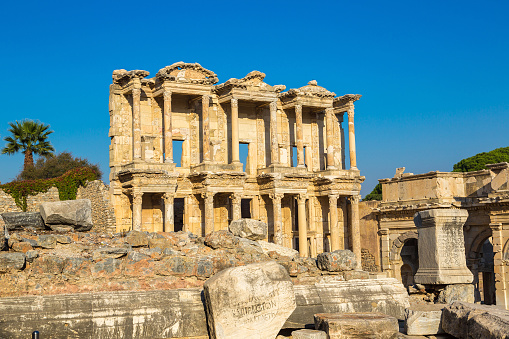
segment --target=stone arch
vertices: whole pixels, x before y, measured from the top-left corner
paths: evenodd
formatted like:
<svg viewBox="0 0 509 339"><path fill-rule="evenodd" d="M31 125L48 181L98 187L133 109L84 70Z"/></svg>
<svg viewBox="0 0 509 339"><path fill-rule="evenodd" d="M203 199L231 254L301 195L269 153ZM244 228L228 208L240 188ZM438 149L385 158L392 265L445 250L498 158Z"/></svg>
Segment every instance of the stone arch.
<svg viewBox="0 0 509 339"><path fill-rule="evenodd" d="M475 288L474 294L476 302L482 302L486 304L493 304L495 301L495 278L493 264L493 248L489 249L491 242L487 244L488 248L484 248L485 245L493 235L491 228L487 227L479 231L469 244L465 244L467 264L473 275L473 284ZM489 250L489 252L484 251Z"/></svg>
<svg viewBox="0 0 509 339"><path fill-rule="evenodd" d="M477 234L473 241L469 244L468 245L470 246L465 246L466 248L466 252L467 258L471 258L470 253L474 254L479 252L482 246L487 239L492 236L492 231L490 228L486 228Z"/></svg>
<svg viewBox="0 0 509 339"><path fill-rule="evenodd" d="M508 261L509 263L509 240L507 240L503 248L503 260Z"/></svg>
<svg viewBox="0 0 509 339"><path fill-rule="evenodd" d="M403 246L406 241L410 239L418 239L418 232L414 230L412 231L408 231L402 234L397 238L394 240L391 248L390 255L390 260L401 260L400 253Z"/></svg>

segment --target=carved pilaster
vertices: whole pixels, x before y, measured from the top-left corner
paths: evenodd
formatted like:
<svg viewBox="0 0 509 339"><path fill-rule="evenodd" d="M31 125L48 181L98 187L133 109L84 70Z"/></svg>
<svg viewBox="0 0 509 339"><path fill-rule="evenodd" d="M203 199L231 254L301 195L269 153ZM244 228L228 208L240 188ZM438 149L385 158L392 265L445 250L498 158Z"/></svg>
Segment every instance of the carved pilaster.
<svg viewBox="0 0 509 339"><path fill-rule="evenodd" d="M278 138L277 115L277 101L272 101L269 106L270 108L270 127L271 149L271 164L279 164L279 145Z"/></svg>
<svg viewBox="0 0 509 339"><path fill-rule="evenodd" d="M164 106L164 147L165 157L164 162L169 163L173 163L172 132L172 92L164 90L163 94Z"/></svg>
<svg viewBox="0 0 509 339"><path fill-rule="evenodd" d="M232 140L232 162L234 163L238 163L239 161L239 136L238 113L238 99L232 97L231 102L231 106Z"/></svg>

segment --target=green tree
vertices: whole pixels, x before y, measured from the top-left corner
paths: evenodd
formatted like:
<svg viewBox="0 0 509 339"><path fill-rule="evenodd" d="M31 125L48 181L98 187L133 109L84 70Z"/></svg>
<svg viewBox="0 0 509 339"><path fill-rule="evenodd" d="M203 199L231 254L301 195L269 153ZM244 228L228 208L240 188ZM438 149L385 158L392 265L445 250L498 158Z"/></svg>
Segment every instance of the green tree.
<svg viewBox="0 0 509 339"><path fill-rule="evenodd" d="M382 199L382 187L381 183L378 183L375 187L372 192L364 197L363 201L377 200L381 201Z"/></svg>
<svg viewBox="0 0 509 339"><path fill-rule="evenodd" d="M12 155L21 151L24 155L24 170L34 165L33 155L47 156L53 154L54 148L48 140L48 136L54 131L49 130L49 126L37 121L29 120L11 122L8 124L12 127L7 130L13 135L3 138L7 143L5 147L2 150L2 154Z"/></svg>
<svg viewBox="0 0 509 339"><path fill-rule="evenodd" d="M85 167L92 169L97 176L97 180L101 178L102 174L97 164L91 164L88 160L77 157L76 158L69 152L62 152L56 155L41 157L36 161L35 165L24 170L18 175L17 180L24 180L47 179L59 177L65 173L72 169Z"/></svg>
<svg viewBox="0 0 509 339"><path fill-rule="evenodd" d="M476 171L486 169L486 164L491 164L503 162L509 162L509 147L504 147L493 150L489 152L484 152L480 153L468 158L466 158L453 165L453 172L465 172Z"/></svg>

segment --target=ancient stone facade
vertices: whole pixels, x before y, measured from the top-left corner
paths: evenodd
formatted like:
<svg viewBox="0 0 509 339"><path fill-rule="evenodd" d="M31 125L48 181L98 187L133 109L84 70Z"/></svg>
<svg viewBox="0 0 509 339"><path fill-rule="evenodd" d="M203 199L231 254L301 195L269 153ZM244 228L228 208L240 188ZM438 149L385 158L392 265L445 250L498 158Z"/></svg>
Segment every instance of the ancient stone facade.
<svg viewBox="0 0 509 339"><path fill-rule="evenodd" d="M376 247L371 249L373 253L380 255L381 269L389 273L389 276L398 278L406 285L413 284L413 278L419 267L417 241L418 233L413 219L416 212L436 208L453 208L468 210L468 217L463 228L467 266L473 274L477 300L482 299L485 304L495 304L509 309L509 163L487 165L487 170L463 173L457 172L433 172L415 175L399 170L394 178L378 180L382 183L383 199L372 211L377 220L379 228L378 232L380 247L379 253Z"/></svg>
<svg viewBox="0 0 509 339"><path fill-rule="evenodd" d="M354 103L361 95L345 95L340 97L311 81L306 86L286 91L283 85L271 86L264 82L265 74L257 71L251 72L242 79L231 79L219 85L216 74L198 64L179 62L159 70L154 78L147 78L149 72L140 70L117 70L113 72L113 83L110 87L110 176L112 200L115 208L117 230L177 231L184 230L202 236L214 231L226 229L232 220L248 217L266 222L269 226L268 240L300 251L301 256L314 256L324 251L351 248L361 258L359 224L359 193L363 179L356 165L354 118ZM345 111L348 117L349 167L345 164L345 132L342 126ZM240 159L241 148L247 149L247 158Z"/></svg>

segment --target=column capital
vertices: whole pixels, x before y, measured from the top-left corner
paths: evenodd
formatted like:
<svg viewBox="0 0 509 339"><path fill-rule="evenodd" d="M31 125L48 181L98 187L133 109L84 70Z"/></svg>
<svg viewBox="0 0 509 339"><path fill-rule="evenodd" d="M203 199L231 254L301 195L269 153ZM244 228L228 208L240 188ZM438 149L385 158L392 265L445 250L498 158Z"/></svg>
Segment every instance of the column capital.
<svg viewBox="0 0 509 339"><path fill-rule="evenodd" d="M300 104L296 104L295 107L295 111L303 112L302 111L302 105Z"/></svg>
<svg viewBox="0 0 509 339"><path fill-rule="evenodd" d="M282 200L280 199L284 198L284 194L282 193L269 193L269 198L273 200Z"/></svg>
<svg viewBox="0 0 509 339"><path fill-rule="evenodd" d="M305 203L305 202L308 197L309 196L305 193L301 193L300 195L299 193L297 197L298 203Z"/></svg>
<svg viewBox="0 0 509 339"><path fill-rule="evenodd" d="M490 223L489 226L492 231L501 231L502 229L502 223Z"/></svg>
<svg viewBox="0 0 509 339"><path fill-rule="evenodd" d="M133 203L136 204L142 204L142 202L143 192L134 192L132 193L133 199Z"/></svg>
<svg viewBox="0 0 509 339"><path fill-rule="evenodd" d="M387 228L383 228L379 230L378 233L378 234L382 236L390 234L389 233L389 229Z"/></svg>
<svg viewBox="0 0 509 339"><path fill-rule="evenodd" d="M139 88L133 88L132 90L132 94L133 96L137 96L141 95L141 89Z"/></svg>
<svg viewBox="0 0 509 339"><path fill-rule="evenodd" d="M174 198L174 194L170 192L167 192L163 194L163 199L166 201L175 199Z"/></svg>
<svg viewBox="0 0 509 339"><path fill-rule="evenodd" d="M352 195L354 196L349 196L348 198L350 202L350 203L354 203L358 204L360 200L360 195Z"/></svg>
<svg viewBox="0 0 509 339"><path fill-rule="evenodd" d="M238 107L238 99L236 98L232 98L231 101L231 106L234 107Z"/></svg>
<svg viewBox="0 0 509 339"><path fill-rule="evenodd" d="M230 196L231 200L235 202L240 202L241 198L242 200L242 195L239 193L232 193Z"/></svg>
<svg viewBox="0 0 509 339"><path fill-rule="evenodd" d="M163 96L165 100L171 100L172 95L172 91L168 90L165 89L163 92Z"/></svg>
<svg viewBox="0 0 509 339"><path fill-rule="evenodd" d="M332 194L332 193L328 195L329 199L333 199L338 200L339 198L339 194Z"/></svg>
<svg viewBox="0 0 509 339"><path fill-rule="evenodd" d="M269 105L271 111L272 110L277 110L277 101L271 101Z"/></svg>
<svg viewBox="0 0 509 339"><path fill-rule="evenodd" d="M354 109L352 108L353 109L349 109L347 112L349 120L353 119L354 117Z"/></svg>
<svg viewBox="0 0 509 339"><path fill-rule="evenodd" d="M204 199L206 199L213 198L215 194L214 192L203 192L205 193L201 193L201 197Z"/></svg>

